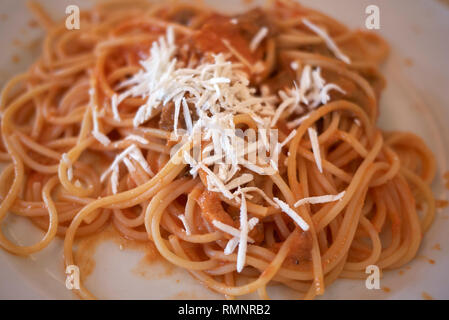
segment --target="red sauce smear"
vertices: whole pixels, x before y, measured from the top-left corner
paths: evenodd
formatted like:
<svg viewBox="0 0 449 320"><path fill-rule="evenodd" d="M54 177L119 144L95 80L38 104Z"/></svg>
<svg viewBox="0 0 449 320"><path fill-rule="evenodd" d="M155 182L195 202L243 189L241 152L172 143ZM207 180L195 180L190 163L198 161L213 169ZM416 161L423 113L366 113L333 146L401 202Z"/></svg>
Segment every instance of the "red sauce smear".
<svg viewBox="0 0 449 320"><path fill-rule="evenodd" d="M424 300L434 300L434 299L431 295L426 292L422 292L422 296Z"/></svg>

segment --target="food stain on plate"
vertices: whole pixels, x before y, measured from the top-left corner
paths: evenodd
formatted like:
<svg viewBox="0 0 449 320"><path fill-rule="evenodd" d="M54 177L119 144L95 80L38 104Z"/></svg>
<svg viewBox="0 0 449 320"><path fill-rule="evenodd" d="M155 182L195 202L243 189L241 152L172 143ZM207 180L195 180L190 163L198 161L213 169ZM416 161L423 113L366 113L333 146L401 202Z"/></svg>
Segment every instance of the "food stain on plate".
<svg viewBox="0 0 449 320"><path fill-rule="evenodd" d="M203 298L197 296L195 293L186 291L182 291L178 293L169 298L172 300L198 300Z"/></svg>
<svg viewBox="0 0 449 320"><path fill-rule="evenodd" d="M412 67L414 65L414 61L410 58L406 58L404 61L406 66L408 67Z"/></svg>
<svg viewBox="0 0 449 320"><path fill-rule="evenodd" d="M11 58L12 63L16 64L20 62L20 56L16 54L14 54Z"/></svg>
<svg viewBox="0 0 449 320"><path fill-rule="evenodd" d="M419 255L415 257L417 258L415 259L423 260L429 263L430 264L434 265L436 263L434 259L429 258L423 255Z"/></svg>
<svg viewBox="0 0 449 320"><path fill-rule="evenodd" d="M144 278L148 280L157 279L173 275L173 273L175 266L164 259L158 252L156 247L152 242L148 242L148 243L145 249L145 254L137 264L131 271L134 274Z"/></svg>
<svg viewBox="0 0 449 320"><path fill-rule="evenodd" d="M449 203L449 201L442 199L436 199L435 202L436 208L441 209L448 207Z"/></svg>
<svg viewBox="0 0 449 320"><path fill-rule="evenodd" d="M116 244L120 250L135 250L144 252L144 256L134 268L130 271L134 274L141 276L147 279L153 279L171 275L173 271L174 266L161 257L155 246L152 242L144 242L133 240L123 238L113 226L109 226L103 231L79 240L75 254L75 260L77 265L80 269L80 273L82 280L85 280L88 276L92 274L95 268L96 264L94 256L99 245L105 242L112 242ZM155 269L153 265L158 264L157 273L154 273ZM163 271L160 270L162 266Z"/></svg>
<svg viewBox="0 0 449 320"><path fill-rule="evenodd" d="M434 299L431 295L426 292L423 291L422 294L422 298L425 300L434 300Z"/></svg>

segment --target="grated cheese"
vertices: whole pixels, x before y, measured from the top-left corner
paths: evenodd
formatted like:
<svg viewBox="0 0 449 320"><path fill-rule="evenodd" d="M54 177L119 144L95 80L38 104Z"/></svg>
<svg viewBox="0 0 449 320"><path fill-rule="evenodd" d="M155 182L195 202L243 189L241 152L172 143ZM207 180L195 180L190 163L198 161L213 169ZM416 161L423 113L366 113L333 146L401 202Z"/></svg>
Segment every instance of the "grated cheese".
<svg viewBox="0 0 449 320"><path fill-rule="evenodd" d="M233 118L235 114L249 114L258 123L260 128L267 128L268 119L274 112L274 106L264 98L255 96L255 90L248 87L249 83L248 75L241 69L242 65L227 61L222 53L212 57L214 61L203 62L194 68L176 68L176 48L173 31L168 28L166 37L162 37L152 45L150 57L141 62L143 69L129 79L120 84L118 89L124 89L118 96L119 102L128 97L138 96L147 98L146 103L139 108L134 119L134 125L138 126L150 118L153 112L162 108L169 102L174 103L174 127L175 135L179 137L178 127L181 111L184 117L189 139L193 132L201 131L202 141L212 140L214 156L204 158L199 162L184 153L183 158L191 167L190 173L195 176L199 168L207 172L208 189L220 192L230 199L236 198L229 190L243 185L251 181L248 175L244 179L236 180L230 186L229 183L243 166L259 174L273 174L277 172L272 168L268 167L258 158L255 162L245 161L240 164L245 155L239 147L242 139L236 136ZM193 123L188 105L193 106L193 110L198 116L199 120ZM231 158L232 165L220 163L227 157ZM214 166L214 172L210 171L209 166Z"/></svg>
<svg viewBox="0 0 449 320"><path fill-rule="evenodd" d="M217 220L213 220L212 222L213 226L220 230L221 231L239 239L240 239L241 235L241 231L229 225ZM252 243L255 241L251 238L249 237L247 238L248 242Z"/></svg>
<svg viewBox="0 0 449 320"><path fill-rule="evenodd" d="M321 100L323 104L327 104L330 99L329 92L331 90L336 90L340 92L341 93L346 94L346 92L337 85L333 84L328 84L324 86L323 87L320 93Z"/></svg>
<svg viewBox="0 0 449 320"><path fill-rule="evenodd" d="M149 166L147 162L143 156L139 148L135 145L133 145L134 147L128 155L130 157L137 161L144 170L146 172L152 177L154 174Z"/></svg>
<svg viewBox="0 0 449 320"><path fill-rule="evenodd" d="M200 168L206 172L207 174L207 181L208 185L214 186L217 188L221 191L223 195L229 199L233 199L234 197L232 194L226 187L223 183L221 179L207 167L203 164L199 163Z"/></svg>
<svg viewBox="0 0 449 320"><path fill-rule="evenodd" d="M111 185L112 193L115 194L116 194L118 190L119 180L119 167L117 166L112 169L111 180Z"/></svg>
<svg viewBox="0 0 449 320"><path fill-rule="evenodd" d="M248 228L250 232L259 222L259 219L255 217L254 217L249 220L248 221Z"/></svg>
<svg viewBox="0 0 449 320"><path fill-rule="evenodd" d="M187 235L191 235L192 234L191 231L190 227L186 218L184 214L180 214L182 215L178 215L178 217L181 221L185 229L185 231Z"/></svg>
<svg viewBox="0 0 449 320"><path fill-rule="evenodd" d="M136 169L132 163L125 157L129 157L133 159L152 177L154 174L143 156L139 148L134 144L132 144L119 154L115 158L111 165L107 168L100 178L100 181L103 182L110 173L111 177L111 185L113 194L117 193L119 174L119 164L123 161L127 168L130 173L136 170Z"/></svg>
<svg viewBox="0 0 449 320"><path fill-rule="evenodd" d="M275 113L271 121L271 125L273 128L282 115L285 118L295 114L304 114L306 106L307 107L312 110L320 105L328 103L330 100L329 92L332 90L336 90L340 92L345 93L338 85L332 83L326 84L326 82L321 75L321 67L312 68L310 65L305 65L302 71L299 83L294 82L294 87L287 91L280 90L279 95L282 101ZM293 128L301 123L306 118L302 117L301 118L293 120L288 123L289 128Z"/></svg>
<svg viewBox="0 0 449 320"><path fill-rule="evenodd" d="M182 99L183 113L187 129L188 132L191 133L193 129L193 125L191 117L189 108L185 99L185 98Z"/></svg>
<svg viewBox="0 0 449 320"><path fill-rule="evenodd" d="M92 135L93 135L95 139L105 146L108 146L111 142L109 138L104 134L101 131L100 133L99 124L97 107L94 103L95 88L90 88L89 91L89 97L90 99L89 104L91 109L93 125Z"/></svg>
<svg viewBox="0 0 449 320"><path fill-rule="evenodd" d="M292 130L290 133L282 143L280 143L280 146L283 147L287 145L295 136L297 132L296 130Z"/></svg>
<svg viewBox="0 0 449 320"><path fill-rule="evenodd" d="M224 250L224 254L227 255L228 255L232 254L239 243L239 238L235 237L231 239L230 239L227 244Z"/></svg>
<svg viewBox="0 0 449 320"><path fill-rule="evenodd" d="M238 249L237 260L237 273L242 271L246 261L246 256L248 236L248 228L247 211L246 200L244 194L245 193L241 193L240 216L240 236Z"/></svg>
<svg viewBox="0 0 449 320"><path fill-rule="evenodd" d="M123 161L129 172L135 172L136 170L135 165L134 167L133 163L129 160L130 159L125 157L123 160Z"/></svg>
<svg viewBox="0 0 449 320"><path fill-rule="evenodd" d="M307 114L301 117L291 121L287 123L287 127L288 129L292 129L297 127L303 123L304 121L310 117L310 114Z"/></svg>
<svg viewBox="0 0 449 320"><path fill-rule="evenodd" d="M308 130L309 137L311 144L315 162L321 174L322 173L323 173L321 156L319 143L317 134L316 130L312 127L309 127Z"/></svg>
<svg viewBox="0 0 449 320"><path fill-rule="evenodd" d="M306 231L309 229L309 225L299 216L299 214L289 207L289 205L283 201L275 197L273 199L278 205L284 213L291 217L302 230Z"/></svg>
<svg viewBox="0 0 449 320"><path fill-rule="evenodd" d="M324 203L333 202L342 199L345 194L345 191L342 192L336 195L328 195L312 197L305 198L301 199L294 204L295 207L298 207L307 203L312 204L320 204Z"/></svg>
<svg viewBox="0 0 449 320"><path fill-rule="evenodd" d="M123 159L135 146L134 144L127 148L118 155L117 155L112 163L101 176L100 179L101 182L104 182L105 178L111 173L114 167L118 166L118 165Z"/></svg>
<svg viewBox="0 0 449 320"><path fill-rule="evenodd" d="M276 208L278 207L277 204L272 201L271 198L268 197L260 188L256 187L245 187L240 189L240 192L244 192L247 197L248 197L247 193L253 192L257 192L259 194L272 206Z"/></svg>
<svg viewBox="0 0 449 320"><path fill-rule="evenodd" d="M253 180L253 175L251 174L246 174L246 173L232 180L227 184L225 186L227 190L231 190L239 187Z"/></svg>
<svg viewBox="0 0 449 320"><path fill-rule="evenodd" d="M250 48L251 52L253 52L257 49L260 44L268 34L269 30L267 27L262 27L256 34L253 38L250 43Z"/></svg>
<svg viewBox="0 0 449 320"><path fill-rule="evenodd" d="M201 169L206 175L208 190L221 193L225 197L240 203L240 230L216 220L211 221L214 227L232 236L224 250L225 254L231 254L238 246L237 261L237 271L241 272L245 266L247 244L255 241L247 235L259 222L258 218L248 219L247 200L254 196L251 192L259 193L268 204L283 211L301 228L306 231L310 226L288 204L276 198L271 199L259 187L248 187L248 183L254 182L254 174L273 175L279 170L273 158L268 161L260 157L251 160L249 156L259 148L255 142L242 149L245 140L236 134L234 116L248 114L256 124L264 147L269 150L267 130L281 119L293 119L286 125L292 130L308 118L313 109L330 101L329 93L333 90L345 93L340 87L324 80L319 67L292 62L290 66L294 71L302 68L298 83L294 82L294 88L271 95L268 87L262 89L262 96L258 95L256 88L249 88L250 82L245 66L253 73L262 72L264 64L260 61L252 64L235 48L226 39L222 40L230 53L213 55L209 59L183 66L176 59L177 49L173 27L168 27L165 34L152 44L148 57L142 57L141 70L117 86L118 93L111 98L111 107L115 121L121 121L118 107L126 98L139 97L145 101L138 109L133 119L133 127L139 127L156 115L170 103L174 105L174 135L182 141L193 142L193 147L201 147L200 159L195 159L186 151L181 155L190 168L190 174L195 178ZM137 163L151 176L155 176L138 146L134 143L119 154L101 177L102 182L110 175L112 193L118 193L120 173L120 163L123 162L129 172L135 172ZM304 23L322 38L338 58L351 62L338 48L326 32L304 19ZM93 125L92 135L105 146L111 142L100 130L97 108L91 102ZM322 172L321 158L316 129L308 128L317 168ZM268 28L262 27L253 38L250 44L251 51L255 51L269 33ZM278 156L282 150L296 135L295 129L282 142L276 141L274 155ZM295 206L316 201L335 201L340 195L301 199ZM138 135L128 135L124 140L131 140L141 144L150 144L148 140ZM192 233L184 214L178 215L188 236ZM179 129L181 115L184 119L187 131ZM240 61L236 64L228 59L233 55ZM231 19L230 23L237 24L237 19ZM246 168L251 173L242 173ZM273 106L280 101L279 107ZM199 142L195 139L198 132ZM202 149L202 142L207 145Z"/></svg>
<svg viewBox="0 0 449 320"><path fill-rule="evenodd" d="M343 61L348 64L352 63L351 62L350 58L341 52L341 51L325 30L320 28L316 25L306 18L303 18L302 21L305 25L323 39L328 47L334 54L337 58Z"/></svg>
<svg viewBox="0 0 449 320"><path fill-rule="evenodd" d="M121 121L121 119L118 110L118 95L116 94L114 94L111 99L111 106L113 114L113 119L119 122Z"/></svg>
<svg viewBox="0 0 449 320"><path fill-rule="evenodd" d="M73 165L71 161L66 153L63 153L62 155L62 159L65 163L67 167L67 176L69 181L72 181L73 177Z"/></svg>
<svg viewBox="0 0 449 320"><path fill-rule="evenodd" d="M147 139L146 139L138 135L133 134L129 134L125 139L126 140L132 140L145 145L150 143L149 142Z"/></svg>
<svg viewBox="0 0 449 320"><path fill-rule="evenodd" d="M258 223L258 218L248 219L246 199L252 199L251 191L260 194L268 204L285 212L305 231L309 228L306 222L284 202L277 198L271 199L259 188L246 186L254 180L254 173L262 175L272 175L278 171L277 163L271 158L268 164L261 156L251 160L249 156L259 148L256 143L249 144L247 148L241 148L245 140L236 134L234 119L236 115L247 114L256 122L263 145L269 150L267 130L282 117L301 116L287 124L292 128L298 125L310 115L305 112L327 103L330 99L329 93L333 90L343 92L339 86L324 81L319 67L304 65L299 81L291 90L277 92L281 101L278 108L273 107L278 101L278 97L265 90L262 96L257 95L257 91L249 86L249 76L242 67L246 66L252 72L262 71L263 63L250 64L226 39L222 40L230 53L213 55L211 59L201 61L196 65L181 67L176 58L175 32L169 27L166 34L153 43L148 58L141 61L142 69L129 79L119 84L117 89L120 93L112 98L111 104L115 120L119 119L118 106L124 99L135 97L145 98L145 103L139 107L133 120L133 126L139 127L158 113L169 103L174 104L174 133L177 141L180 135L195 147L201 147L201 143L205 142L206 146L201 148L200 159L195 159L187 151L181 156L190 167L190 174L195 177L200 169L206 174L208 190L221 193L224 197L240 202L240 230L216 220L212 221L214 227L232 236L225 247L225 254L231 254L238 246L237 269L240 273L245 264L247 244L255 241L247 235ZM117 156L111 165L101 176L102 182L110 173L113 192L117 192L119 180L119 165L122 161L130 172L136 170L131 159L135 160L144 170L153 175L149 166L137 145L133 144ZM309 130L309 134L318 168L322 172L317 133ZM268 28L262 27L251 42L251 50L256 50L268 33ZM275 155L297 135L294 129L283 142L276 141ZM130 135L125 139L148 145L149 140L137 135ZM191 232L184 215L179 215L187 234ZM185 122L186 132L178 128L181 114ZM94 132L100 133L96 113L94 117ZM230 54L234 55L241 63L236 63L229 61ZM291 67L296 70L302 67L298 62L292 62ZM243 168L247 169L251 173L241 173ZM200 140L194 140L198 132Z"/></svg>
<svg viewBox="0 0 449 320"><path fill-rule="evenodd" d="M108 146L111 142L109 138L105 135L102 133L97 131L93 131L92 134L97 141L98 141L105 146Z"/></svg>
<svg viewBox="0 0 449 320"><path fill-rule="evenodd" d="M227 255L232 254L239 243L239 238L237 237L233 237L233 238L229 240L224 250L224 254ZM248 221L248 230L250 231L256 226L259 221L259 219L254 217Z"/></svg>

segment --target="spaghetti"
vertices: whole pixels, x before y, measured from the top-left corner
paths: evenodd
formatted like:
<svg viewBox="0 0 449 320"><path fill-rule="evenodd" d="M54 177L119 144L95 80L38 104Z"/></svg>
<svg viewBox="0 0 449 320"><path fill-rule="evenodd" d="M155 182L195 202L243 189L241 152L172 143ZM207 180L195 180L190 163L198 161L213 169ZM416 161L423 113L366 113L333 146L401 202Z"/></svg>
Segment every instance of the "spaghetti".
<svg viewBox="0 0 449 320"><path fill-rule="evenodd" d="M298 291L301 298L312 299L338 278L364 278L366 267L374 264L385 270L400 267L413 259L434 217L435 201L430 188L435 172L435 163L432 153L420 138L411 133L382 131L376 127L379 97L385 83L377 68L388 55L388 44L374 33L350 30L330 17L292 1L278 0L243 14L227 16L195 3L150 4L144 1L104 2L81 14L80 30L66 30L64 23L56 23L37 4L30 5L47 33L40 57L27 72L16 76L3 89L1 100L1 160L7 164L0 177L0 222L8 213L26 217L46 232L42 240L31 246L17 246L0 233L0 247L14 254L25 256L44 249L56 236L64 237L64 258L66 266L75 264L73 246L77 239L98 232L111 223L127 239L154 242L160 254L171 263L187 270L207 287L230 298L256 292L263 298L269 298L266 288L279 283ZM242 144L251 149L272 145L265 159L241 148ZM249 129L259 132L258 144L237 132ZM77 293L83 298L95 298L82 283ZM267 132L277 132L274 141Z"/></svg>

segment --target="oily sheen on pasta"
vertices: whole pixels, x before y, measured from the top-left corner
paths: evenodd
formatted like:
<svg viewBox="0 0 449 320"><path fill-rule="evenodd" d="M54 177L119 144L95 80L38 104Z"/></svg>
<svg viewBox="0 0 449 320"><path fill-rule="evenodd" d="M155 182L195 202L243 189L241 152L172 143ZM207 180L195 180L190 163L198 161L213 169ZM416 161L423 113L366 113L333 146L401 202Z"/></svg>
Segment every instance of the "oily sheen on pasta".
<svg viewBox="0 0 449 320"><path fill-rule="evenodd" d="M262 298L269 299L269 285L282 284L298 291L298 298L313 299L339 278L365 278L366 266L375 265L384 270L401 267L415 257L423 237L434 217L435 203L430 186L435 173L435 163L432 153L420 138L410 132L385 132L376 126L381 92L386 84L378 68L388 54L388 44L374 33L349 29L334 19L292 1L278 0L244 13L232 15L222 14L195 2L108 1L81 13L80 30L67 30L65 22L52 20L39 5L32 3L30 7L47 33L42 43L42 53L28 71L13 78L4 87L1 98L1 160L5 165L0 177L0 222L9 214L25 217L46 232L41 241L29 246L19 246L0 232L0 246L10 253L25 256L44 249L56 237L64 238L64 265L75 265L74 248L78 239L99 232L111 224L123 237L141 242L153 241L161 256L173 264L188 271L205 286L229 299L255 292ZM82 298L96 298L82 283L77 293ZM265 157L255 151L265 147Z"/></svg>

